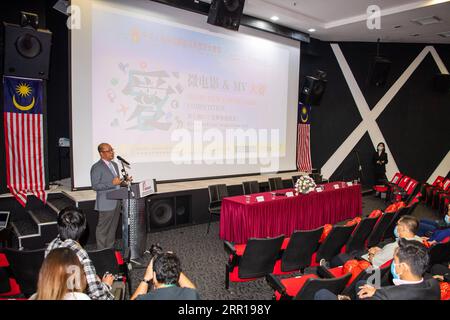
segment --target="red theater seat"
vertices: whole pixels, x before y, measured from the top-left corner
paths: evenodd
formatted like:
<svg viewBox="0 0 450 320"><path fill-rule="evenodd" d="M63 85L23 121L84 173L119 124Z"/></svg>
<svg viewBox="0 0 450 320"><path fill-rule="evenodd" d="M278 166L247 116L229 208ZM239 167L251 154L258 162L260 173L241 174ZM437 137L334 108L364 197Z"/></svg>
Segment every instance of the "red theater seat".
<svg viewBox="0 0 450 320"><path fill-rule="evenodd" d="M313 230L303 231L295 231L291 236L288 241L285 239L282 246L282 252L281 259L277 259L274 269L272 273L278 275L287 274L298 271L303 272L305 268L310 265L312 256L319 246L319 240L323 233L323 227L321 227Z"/></svg>
<svg viewBox="0 0 450 320"><path fill-rule="evenodd" d="M352 274L349 273L341 277L329 279L327 278L321 278L315 274L311 274L285 279L278 279L273 274L269 274L266 278L267 282L274 290L274 294L273 298L277 300L313 300L315 293L321 289L326 289L335 294L341 293Z"/></svg>
<svg viewBox="0 0 450 320"><path fill-rule="evenodd" d="M235 282L245 282L254 280L265 276L272 272L273 272L276 260L278 259L282 244L284 240L284 234L274 238L255 239L253 238L248 240L247 244L243 245L234 245L226 240L224 243L224 249L229 254L228 263L226 264L225 287L228 290L230 281Z"/></svg>
<svg viewBox="0 0 450 320"><path fill-rule="evenodd" d="M381 193L385 193L389 191L390 186L397 185L402 177L403 175L399 172L397 172L393 177L388 185L377 185L372 188L377 192Z"/></svg>
<svg viewBox="0 0 450 320"><path fill-rule="evenodd" d="M20 287L16 281L13 277L9 277L8 282L9 280L9 287L10 287L8 292L0 293L0 297L10 297L20 295L21 293ZM9 263L6 257L3 253L0 253L0 268L9 268Z"/></svg>

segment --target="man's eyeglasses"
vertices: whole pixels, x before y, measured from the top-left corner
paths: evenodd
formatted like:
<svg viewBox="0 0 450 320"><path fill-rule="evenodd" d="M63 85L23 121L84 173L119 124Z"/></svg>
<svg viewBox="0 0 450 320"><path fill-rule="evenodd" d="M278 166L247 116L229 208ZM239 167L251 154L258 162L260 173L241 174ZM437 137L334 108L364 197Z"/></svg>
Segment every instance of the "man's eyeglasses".
<svg viewBox="0 0 450 320"><path fill-rule="evenodd" d="M109 149L111 150L103 150L100 152L108 152L109 153L114 151L114 149Z"/></svg>

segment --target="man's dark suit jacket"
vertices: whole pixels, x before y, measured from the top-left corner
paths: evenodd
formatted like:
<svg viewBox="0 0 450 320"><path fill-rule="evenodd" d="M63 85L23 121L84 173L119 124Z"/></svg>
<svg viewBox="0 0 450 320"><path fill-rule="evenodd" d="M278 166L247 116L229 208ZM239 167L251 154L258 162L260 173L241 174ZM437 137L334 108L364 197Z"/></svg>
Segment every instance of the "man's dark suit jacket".
<svg viewBox="0 0 450 320"><path fill-rule="evenodd" d="M435 279L429 279L417 284L407 284L396 286L391 286L383 287L377 290L374 296L367 300L440 300L440 287L439 282Z"/></svg>

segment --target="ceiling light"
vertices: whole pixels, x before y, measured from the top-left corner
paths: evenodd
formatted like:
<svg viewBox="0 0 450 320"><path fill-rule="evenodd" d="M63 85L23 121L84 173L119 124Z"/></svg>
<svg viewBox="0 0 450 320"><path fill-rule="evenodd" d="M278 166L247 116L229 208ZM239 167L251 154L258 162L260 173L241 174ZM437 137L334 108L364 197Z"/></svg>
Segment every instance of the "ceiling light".
<svg viewBox="0 0 450 320"><path fill-rule="evenodd" d="M422 26L434 24L442 22L442 19L436 16L427 16L429 17L424 17L416 19L411 20L411 22L418 24Z"/></svg>
<svg viewBox="0 0 450 320"><path fill-rule="evenodd" d="M311 33L316 31L316 29L312 28L308 29L308 32L312 32Z"/></svg>
<svg viewBox="0 0 450 320"><path fill-rule="evenodd" d="M277 16L272 16L270 19L273 21L278 21L279 19L279 17Z"/></svg>

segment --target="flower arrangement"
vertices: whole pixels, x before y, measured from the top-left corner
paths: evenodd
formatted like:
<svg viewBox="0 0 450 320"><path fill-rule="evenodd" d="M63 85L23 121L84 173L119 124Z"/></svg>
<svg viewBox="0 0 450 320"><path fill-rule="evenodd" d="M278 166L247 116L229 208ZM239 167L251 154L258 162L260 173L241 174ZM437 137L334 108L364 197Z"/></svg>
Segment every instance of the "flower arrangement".
<svg viewBox="0 0 450 320"><path fill-rule="evenodd" d="M300 193L305 194L307 194L315 189L316 185L313 179L313 178L310 177L306 175L302 175L297 181L295 185L295 190Z"/></svg>

